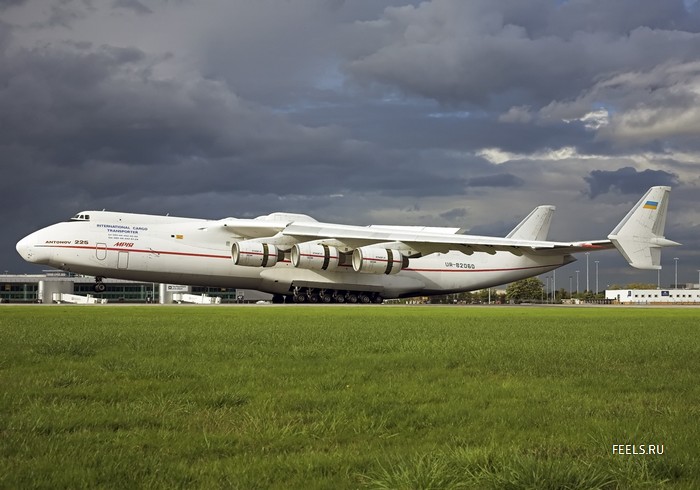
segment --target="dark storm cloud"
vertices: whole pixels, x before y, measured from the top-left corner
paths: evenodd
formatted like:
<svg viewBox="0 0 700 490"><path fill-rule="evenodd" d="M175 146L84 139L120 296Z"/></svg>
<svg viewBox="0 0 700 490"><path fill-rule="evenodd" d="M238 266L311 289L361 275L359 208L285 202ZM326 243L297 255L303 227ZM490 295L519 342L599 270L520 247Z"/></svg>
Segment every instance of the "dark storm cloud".
<svg viewBox="0 0 700 490"><path fill-rule="evenodd" d="M645 170L640 172L631 167L624 167L613 171L593 170L585 180L589 186L589 195L591 199L614 190L626 194L641 194L647 190L651 186L661 185L674 186L678 184L678 176L671 173L659 170Z"/></svg>
<svg viewBox="0 0 700 490"><path fill-rule="evenodd" d="M290 124L280 117L258 110L239 99L220 83L200 79L183 83L151 77L149 58L140 50L101 47L95 49L55 48L37 49L5 57L0 74L5 89L0 91L2 125L9 130L0 134L0 144L10 146L34 160L34 166L50 170L62 168L94 193L102 195L136 190L198 192L204 189L270 189L283 192L284 182L306 184L329 182L325 187L333 187L333 174L317 171L319 166L337 170L349 154L362 153L344 142L339 131L329 128L311 128ZM314 151L324 156L324 163L313 160Z"/></svg>
<svg viewBox="0 0 700 490"><path fill-rule="evenodd" d="M2 10L9 7L16 6L20 5L26 2L28 0L0 0L0 10Z"/></svg>
<svg viewBox="0 0 700 490"><path fill-rule="evenodd" d="M446 220L453 222L466 217L468 213L465 208L455 208L440 214L440 217Z"/></svg>
<svg viewBox="0 0 700 490"><path fill-rule="evenodd" d="M133 11L138 14L148 14L153 13L153 11L137 0L114 0L113 7L120 8Z"/></svg>
<svg viewBox="0 0 700 490"><path fill-rule="evenodd" d="M694 34L700 25L698 16L687 12L681 0L659 2L654 0L617 2L599 1L556 2L543 0L527 3L511 0L477 0L469 2L442 0L386 10L382 23L367 23L361 26L366 32L366 45L357 48L354 59L347 66L351 73L362 79L394 86L408 93L431 98L446 103L469 103L483 106L527 103L542 106L553 100L574 98L603 75L617 73L622 66L648 69L671 58L679 62L697 59L700 37L678 31L684 27Z"/></svg>
<svg viewBox="0 0 700 490"><path fill-rule="evenodd" d="M510 173L501 174L489 175L481 177L472 178L467 181L467 185L470 187L518 187L523 186L524 180Z"/></svg>

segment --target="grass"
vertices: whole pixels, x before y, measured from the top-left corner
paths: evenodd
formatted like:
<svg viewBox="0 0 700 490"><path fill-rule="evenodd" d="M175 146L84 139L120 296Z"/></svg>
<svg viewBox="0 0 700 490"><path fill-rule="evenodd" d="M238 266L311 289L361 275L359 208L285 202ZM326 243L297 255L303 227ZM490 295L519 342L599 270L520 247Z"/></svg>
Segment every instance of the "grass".
<svg viewBox="0 0 700 490"><path fill-rule="evenodd" d="M700 484L700 387L700 335L697 309L472 307L147 307L4 306L0 308L0 488L223 488L675 488L697 488ZM664 455L612 455L612 444L664 444Z"/></svg>

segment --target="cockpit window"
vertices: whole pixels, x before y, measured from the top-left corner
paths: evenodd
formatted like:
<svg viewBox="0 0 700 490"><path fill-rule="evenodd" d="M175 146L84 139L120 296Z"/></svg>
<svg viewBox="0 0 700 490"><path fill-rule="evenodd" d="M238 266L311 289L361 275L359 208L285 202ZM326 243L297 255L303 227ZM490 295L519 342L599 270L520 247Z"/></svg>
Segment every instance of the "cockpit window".
<svg viewBox="0 0 700 490"><path fill-rule="evenodd" d="M88 214L77 214L70 219L73 221L89 221L90 219L90 215Z"/></svg>

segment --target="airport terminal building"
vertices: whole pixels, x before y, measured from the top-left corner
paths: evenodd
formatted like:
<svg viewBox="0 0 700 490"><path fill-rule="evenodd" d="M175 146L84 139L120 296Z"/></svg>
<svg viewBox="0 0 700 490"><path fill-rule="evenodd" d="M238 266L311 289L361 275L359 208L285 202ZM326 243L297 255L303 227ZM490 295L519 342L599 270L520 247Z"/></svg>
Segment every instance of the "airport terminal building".
<svg viewBox="0 0 700 490"><path fill-rule="evenodd" d="M217 302L226 303L246 303L271 300L272 295L258 291L226 288L197 287L138 282L105 278L102 282L106 287L104 292L98 293L94 291L95 280L94 276L84 276L56 270L50 270L40 274L13 275L7 274L0 275L0 303L55 303L56 294L66 294L103 299L110 303L173 303L175 294L184 294L217 298Z"/></svg>
<svg viewBox="0 0 700 490"><path fill-rule="evenodd" d="M668 304L666 305L681 304L700 304L700 286L692 284L688 284L686 289L631 289L605 290L605 298L615 303L626 304Z"/></svg>

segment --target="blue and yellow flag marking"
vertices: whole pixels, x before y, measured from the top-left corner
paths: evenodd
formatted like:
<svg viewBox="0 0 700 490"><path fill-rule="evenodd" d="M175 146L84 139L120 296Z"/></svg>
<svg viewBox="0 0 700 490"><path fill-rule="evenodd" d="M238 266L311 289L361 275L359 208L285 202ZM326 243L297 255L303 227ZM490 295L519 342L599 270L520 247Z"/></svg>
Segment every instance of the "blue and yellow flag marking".
<svg viewBox="0 0 700 490"><path fill-rule="evenodd" d="M651 201L646 201L643 207L643 208L647 209L656 210L658 205L658 203L657 201L653 201L649 200Z"/></svg>

